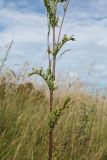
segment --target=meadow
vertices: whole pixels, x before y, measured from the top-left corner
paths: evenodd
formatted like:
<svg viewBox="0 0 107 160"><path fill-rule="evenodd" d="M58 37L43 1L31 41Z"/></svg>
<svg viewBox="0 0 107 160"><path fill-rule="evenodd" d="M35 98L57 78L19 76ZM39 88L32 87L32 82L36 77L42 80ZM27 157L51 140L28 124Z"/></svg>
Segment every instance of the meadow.
<svg viewBox="0 0 107 160"><path fill-rule="evenodd" d="M48 123L49 119L49 97L47 96L45 88L41 87L34 87L32 83L28 82L22 84L5 83L0 85L0 160L47 160L48 156L47 149L48 151L48 137L49 127ZM101 96L97 94L94 94L79 90L77 90L75 85L75 89L71 88L71 91L67 93L67 92L64 88L61 92L61 97L59 93L60 89L56 91L55 95L56 94L54 102L54 108L57 108L63 106L65 96L70 96L71 100L68 106L62 114L57 123L54 129L54 139L53 160L107 160L107 105L106 96Z"/></svg>
<svg viewBox="0 0 107 160"><path fill-rule="evenodd" d="M106 96L107 92L106 88L104 93L98 93L95 87L88 89L88 86L77 77L76 81L70 82L68 85L66 77L63 71L63 73L65 80L65 84L61 78L62 82L58 84L58 78L57 73L58 69L56 66L58 58L59 59L66 53L71 50L71 44L69 49L63 48L68 42L72 44L76 40L74 35L68 35L62 30L67 11L70 4L70 0L44 0L44 7L46 11L47 19L47 47L46 51L48 60L48 67L44 66L44 61L43 63L43 67L30 69L29 75L24 69L27 75L27 80L24 81L24 77L22 75L22 79L18 78L13 68L8 71L11 72L6 81L6 76L2 75L6 71L5 66L8 58L8 54L13 45L13 41L9 44L4 47L5 51L5 55L3 59L0 59L0 160L107 160L107 98ZM39 76L46 84L46 86L43 86L36 82L27 81L32 75ZM100 71L105 70L105 66L99 65ZM24 75L22 68L21 70L21 74ZM80 44L79 52L81 49L81 42ZM72 78L76 76L73 73ZM104 71L103 76L106 75ZM40 48L39 44L37 48ZM11 81L13 77L14 81ZM26 47L28 43L24 46ZM32 39L32 36L29 37ZM102 42L98 44L102 44ZM20 78L20 71L19 76ZM87 42L86 45L87 48ZM35 56L36 59L36 53Z"/></svg>

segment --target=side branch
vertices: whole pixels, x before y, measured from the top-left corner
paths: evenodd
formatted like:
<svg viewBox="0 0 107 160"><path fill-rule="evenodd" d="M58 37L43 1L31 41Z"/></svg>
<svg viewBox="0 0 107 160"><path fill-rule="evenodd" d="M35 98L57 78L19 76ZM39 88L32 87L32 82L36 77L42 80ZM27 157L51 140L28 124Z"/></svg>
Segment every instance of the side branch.
<svg viewBox="0 0 107 160"><path fill-rule="evenodd" d="M30 73L29 76L36 75L40 75L38 76L42 77L43 81L44 79L47 84L50 91L53 91L58 88L54 86L53 75L51 72L50 68L47 69L46 74L43 70L43 68L42 68L38 70L37 70L33 68L32 70L34 71Z"/></svg>

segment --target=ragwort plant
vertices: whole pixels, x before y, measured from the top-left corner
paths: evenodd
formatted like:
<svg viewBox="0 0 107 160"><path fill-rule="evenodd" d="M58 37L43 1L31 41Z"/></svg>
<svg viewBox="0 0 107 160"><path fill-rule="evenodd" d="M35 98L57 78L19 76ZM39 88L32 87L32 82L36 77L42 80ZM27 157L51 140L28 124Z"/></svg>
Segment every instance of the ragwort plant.
<svg viewBox="0 0 107 160"><path fill-rule="evenodd" d="M50 106L49 124L49 147L48 156L48 160L52 160L53 144L53 131L56 124L62 112L68 103L70 99L68 97L65 101L66 105L62 108L55 110L53 106L54 94L55 89L57 89L57 86L55 86L56 70L56 65L57 57L61 56L61 55L70 50L65 50L65 51L61 53L61 50L64 45L68 42L71 41L75 41L74 37L72 36L67 36L66 34L61 37L61 34L64 21L69 4L70 0L44 0L44 7L46 8L48 24L47 43L47 47L48 61L49 63L48 68L45 72L43 68L37 69L32 68L32 73L29 74L29 76L34 75L38 75L44 79L49 89L50 97L50 101L49 108ZM59 25L58 8L62 6L63 8L63 15L60 23ZM57 37L57 33L56 28L58 27L59 28L58 35ZM52 43L52 47L51 45Z"/></svg>

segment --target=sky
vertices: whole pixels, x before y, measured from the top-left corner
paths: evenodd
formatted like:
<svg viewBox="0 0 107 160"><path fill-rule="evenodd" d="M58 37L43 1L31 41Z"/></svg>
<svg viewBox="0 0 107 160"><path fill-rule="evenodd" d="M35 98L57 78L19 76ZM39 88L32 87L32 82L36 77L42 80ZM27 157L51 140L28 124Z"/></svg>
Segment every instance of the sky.
<svg viewBox="0 0 107 160"><path fill-rule="evenodd" d="M71 0L68 11L66 17L63 29L63 34L74 35L76 40L76 41L68 44L64 49L70 48L72 50L65 55L59 60L58 59L57 65L58 73L64 74L69 71L69 77L73 78L75 77L87 82L88 83L98 83L102 86L107 86L107 8L107 0ZM16 66L22 65L26 61L30 63L31 67L34 66L36 67L47 66L46 43L47 30L46 11L43 5L43 0L0 0L0 47L4 47L7 44L13 40L14 42L9 54L8 61L7 59L6 65L10 68L14 70ZM4 56L3 50L0 54L0 58ZM60 15L61 18L61 12Z"/></svg>

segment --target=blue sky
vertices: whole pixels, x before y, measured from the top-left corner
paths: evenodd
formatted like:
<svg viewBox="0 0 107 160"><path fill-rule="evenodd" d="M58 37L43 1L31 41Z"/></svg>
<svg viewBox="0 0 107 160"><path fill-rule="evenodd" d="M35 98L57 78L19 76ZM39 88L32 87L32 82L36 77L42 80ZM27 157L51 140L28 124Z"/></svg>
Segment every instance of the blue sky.
<svg viewBox="0 0 107 160"><path fill-rule="evenodd" d="M58 62L57 68L59 73L61 72L62 74L68 71L71 72L68 74L72 77L80 77L81 79L90 83L96 82L103 86L107 84L107 12L106 8L107 4L107 0L71 0L68 12L66 17L65 24L63 31L64 35L66 33L69 35L75 35L76 41L67 45L67 47L73 49L69 53L60 60ZM47 65L46 44L46 40L47 28L45 10L43 6L43 0L0 0L0 45L2 48L6 44L12 40L14 40L14 43L9 55L8 61L6 65L13 69L16 63L20 65L27 61L33 66L39 67ZM0 55L2 58L3 53Z"/></svg>

